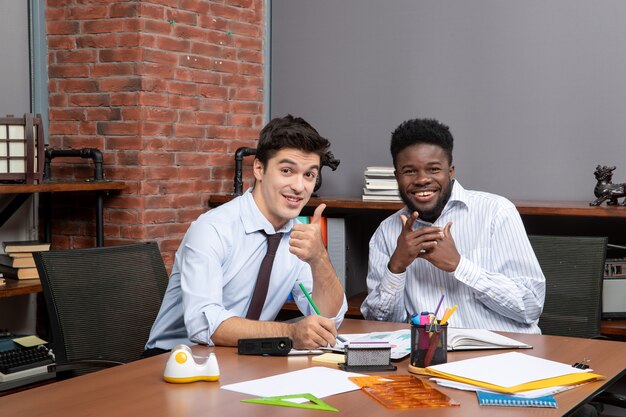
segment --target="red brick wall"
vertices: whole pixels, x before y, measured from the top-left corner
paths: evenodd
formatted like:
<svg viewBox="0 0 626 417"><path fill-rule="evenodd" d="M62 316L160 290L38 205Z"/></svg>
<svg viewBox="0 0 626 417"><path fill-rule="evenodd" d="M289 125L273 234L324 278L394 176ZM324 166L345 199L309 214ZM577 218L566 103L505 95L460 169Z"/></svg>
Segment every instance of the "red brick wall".
<svg viewBox="0 0 626 417"><path fill-rule="evenodd" d="M207 209L209 194L232 192L234 152L240 146L254 146L263 122L264 0L236 0L216 1L194 0L47 0L47 33L49 68L50 146L66 148L95 147L104 153L106 178L128 182L127 191L105 198L105 246L137 240L158 240L167 265L172 263L174 253L190 223ZM76 194L69 200L67 195L54 197L53 248L95 246L93 197ZM88 162L54 159L52 177L88 178L93 171Z"/></svg>

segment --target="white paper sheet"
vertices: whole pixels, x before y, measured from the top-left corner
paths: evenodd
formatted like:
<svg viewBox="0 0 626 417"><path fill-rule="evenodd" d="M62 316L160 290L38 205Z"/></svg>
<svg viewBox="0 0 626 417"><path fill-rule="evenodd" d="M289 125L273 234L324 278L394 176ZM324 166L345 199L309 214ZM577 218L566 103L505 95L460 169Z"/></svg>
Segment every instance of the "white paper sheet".
<svg viewBox="0 0 626 417"><path fill-rule="evenodd" d="M365 376L361 374L348 372L326 367L311 367L300 370L259 379L221 386L224 389L260 397L269 397L308 393L320 398L360 389L359 387L348 379L350 377Z"/></svg>
<svg viewBox="0 0 626 417"><path fill-rule="evenodd" d="M547 395L551 395L571 389L580 386L578 385L573 385L569 386L557 386L520 392L514 395L518 397L529 398L535 398ZM495 391L488 390L486 388L454 381L438 378L429 378L433 381L442 386L461 390L472 391L480 391L501 394Z"/></svg>
<svg viewBox="0 0 626 417"><path fill-rule="evenodd" d="M495 355L491 355L428 367L449 374L504 387L511 387L534 381L570 374L588 372L569 365L516 352Z"/></svg>

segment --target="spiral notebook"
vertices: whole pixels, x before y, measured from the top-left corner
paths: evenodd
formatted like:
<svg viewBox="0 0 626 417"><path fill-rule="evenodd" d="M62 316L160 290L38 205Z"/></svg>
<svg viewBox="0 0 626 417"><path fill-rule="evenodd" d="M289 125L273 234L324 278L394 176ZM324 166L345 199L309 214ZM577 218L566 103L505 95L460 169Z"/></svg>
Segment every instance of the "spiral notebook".
<svg viewBox="0 0 626 417"><path fill-rule="evenodd" d="M549 395L533 398L527 398L519 396L495 393L481 391L477 391L478 400L480 405L491 406L502 406L525 407L534 407L557 408L558 404L553 395Z"/></svg>

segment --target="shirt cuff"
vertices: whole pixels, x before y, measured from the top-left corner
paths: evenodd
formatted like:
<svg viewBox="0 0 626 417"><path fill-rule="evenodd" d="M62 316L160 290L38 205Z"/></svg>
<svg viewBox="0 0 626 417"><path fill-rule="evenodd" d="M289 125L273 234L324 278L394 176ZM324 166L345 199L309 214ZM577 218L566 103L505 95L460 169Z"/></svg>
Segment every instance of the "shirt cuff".
<svg viewBox="0 0 626 417"><path fill-rule="evenodd" d="M403 292L405 287L407 271L398 274L392 273L386 266L386 274L381 284L381 288L384 292L392 294L397 294Z"/></svg>
<svg viewBox="0 0 626 417"><path fill-rule="evenodd" d="M348 307L347 300L345 294L344 295L342 305L338 313L335 317L331 318L335 323L337 329L339 328L343 321L345 314L347 311Z"/></svg>
<svg viewBox="0 0 626 417"><path fill-rule="evenodd" d="M453 273L454 277L458 280L473 288L478 281L480 277L481 272L481 268L462 255L456 270Z"/></svg>
<svg viewBox="0 0 626 417"><path fill-rule="evenodd" d="M210 307L206 309L203 309L201 317L191 322L186 324L187 329L190 334L190 340L194 342L211 346L215 346L211 339L212 335L222 322L232 317L237 317L237 315L230 311L220 307L216 307L212 308ZM201 329L201 330L192 334L193 329Z"/></svg>

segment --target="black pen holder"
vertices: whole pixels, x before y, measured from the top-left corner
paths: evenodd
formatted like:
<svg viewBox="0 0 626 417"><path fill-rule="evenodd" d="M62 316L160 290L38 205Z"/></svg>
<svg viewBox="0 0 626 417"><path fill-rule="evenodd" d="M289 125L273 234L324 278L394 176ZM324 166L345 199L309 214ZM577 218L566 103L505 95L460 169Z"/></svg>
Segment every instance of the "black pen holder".
<svg viewBox="0 0 626 417"><path fill-rule="evenodd" d="M411 325L411 348L410 361L412 366L420 368L424 368L433 365L447 363L447 324L442 325L434 323L433 324Z"/></svg>

